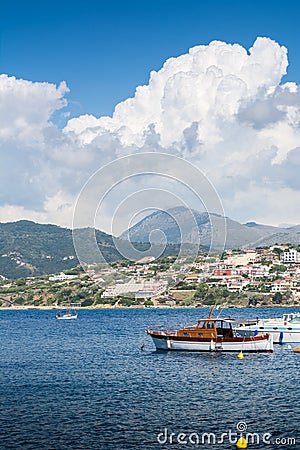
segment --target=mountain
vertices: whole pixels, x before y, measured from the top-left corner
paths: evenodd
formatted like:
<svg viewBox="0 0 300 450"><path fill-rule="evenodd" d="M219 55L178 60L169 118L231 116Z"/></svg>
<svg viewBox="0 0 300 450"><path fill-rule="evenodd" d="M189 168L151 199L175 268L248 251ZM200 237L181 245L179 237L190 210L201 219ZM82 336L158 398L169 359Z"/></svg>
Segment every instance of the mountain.
<svg viewBox="0 0 300 450"><path fill-rule="evenodd" d="M99 251L91 243L91 236L96 236L96 241L105 261L110 262L123 259L137 259L130 247L147 255L160 255L164 256L177 255L180 249L184 248L184 253L190 253L195 251L195 244L199 232L201 248L206 250L210 245L212 226L214 235L214 249L222 249L224 220L226 221L227 233L226 248L243 248L258 246L267 246L278 243L300 244L300 225L287 228L282 228L264 225L253 222L242 224L229 218L225 218L219 215L193 211L195 220L191 221L191 214L186 208L178 207L166 211L157 211L148 216L117 238L98 230L87 228L75 230L77 241L82 249L81 258L86 263L94 263L99 261ZM39 224L25 220L9 223L0 223L0 274L8 278L19 278L28 276L55 273L73 268L79 264L74 247L72 230L54 225L46 224ZM161 245L163 238L154 230L162 230L166 237L167 245ZM149 237L151 232L152 247L149 244ZM131 244L126 240L129 234ZM181 239L184 245L181 246Z"/></svg>
<svg viewBox="0 0 300 450"><path fill-rule="evenodd" d="M54 225L46 224L39 224L25 220L20 221L9 223L0 223L0 274L8 278L19 278L54 273L70 269L75 267L79 264L73 244L72 230ZM124 250L125 254L130 256L130 251L122 240L116 249L115 241L118 243L118 239L101 231L89 228L75 230L77 244L85 250L80 255L82 260L86 263L91 263L98 262L99 254L97 247L92 245L91 236L96 236L96 241L105 261L110 262L120 260L125 258L119 252L117 248ZM179 247L175 245L168 245L163 254L164 256L173 255L178 253ZM138 251L143 251L149 248L149 243L138 243L133 245ZM148 254L157 254L157 248L154 246Z"/></svg>
<svg viewBox="0 0 300 450"><path fill-rule="evenodd" d="M195 220L191 220L191 211L184 207L176 207L165 211L156 211L143 219L121 235L120 238L138 242L148 242L150 234L152 242L157 243L162 242L162 233L157 234L157 230L161 230L164 234L168 244L180 244L181 240L185 243L191 244L196 243L199 235L201 245L205 247L209 247L211 242L211 233L213 228L214 242L214 249L218 249L222 248L223 242L223 237L224 223L226 223L226 235L227 233L225 248L229 249L270 245L277 243L285 242L300 244L300 226L286 228L282 228L249 222L244 225L227 217L223 217L217 214L191 210Z"/></svg>
<svg viewBox="0 0 300 450"><path fill-rule="evenodd" d="M18 278L33 275L38 275L51 273L55 273L75 267L78 263L73 244L72 234L71 230L54 225L44 224L39 224L25 220L11 223L0 223L0 274L9 278ZM112 236L97 230L96 233L97 242L108 261L116 260L121 258L113 243ZM82 238L87 237L88 229L81 230Z"/></svg>
<svg viewBox="0 0 300 450"><path fill-rule="evenodd" d="M248 222L244 224L245 226L254 230L262 237L264 237L275 234L282 231L283 232L287 231L286 230L285 228L282 228L274 226L259 224L255 222Z"/></svg>
<svg viewBox="0 0 300 450"><path fill-rule="evenodd" d="M276 244L276 243L281 244L300 244L300 225L297 225L292 227L286 228L277 228L277 232L276 230L273 234L266 235L261 238L258 243L259 245L264 246L270 246Z"/></svg>

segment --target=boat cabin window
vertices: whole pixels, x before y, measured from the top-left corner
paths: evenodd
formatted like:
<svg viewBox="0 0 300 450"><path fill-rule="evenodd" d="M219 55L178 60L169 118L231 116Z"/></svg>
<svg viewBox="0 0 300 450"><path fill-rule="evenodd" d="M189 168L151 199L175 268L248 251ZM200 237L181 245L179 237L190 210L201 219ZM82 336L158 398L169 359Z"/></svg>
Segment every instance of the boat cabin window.
<svg viewBox="0 0 300 450"><path fill-rule="evenodd" d="M232 328L231 323L223 321L221 323L221 327L224 329L230 329Z"/></svg>
<svg viewBox="0 0 300 450"><path fill-rule="evenodd" d="M294 323L300 323L300 317L296 317L294 318L289 322Z"/></svg>
<svg viewBox="0 0 300 450"><path fill-rule="evenodd" d="M204 336L202 335L204 334L199 332L198 335L200 337Z"/></svg>
<svg viewBox="0 0 300 450"><path fill-rule="evenodd" d="M216 324L217 332L218 336L229 337L233 337L233 333L231 323L223 321L217 321Z"/></svg>
<svg viewBox="0 0 300 450"><path fill-rule="evenodd" d="M188 336L190 335L186 332L183 332L183 336Z"/></svg>
<svg viewBox="0 0 300 450"><path fill-rule="evenodd" d="M206 328L206 322L204 321L198 321L197 328Z"/></svg>

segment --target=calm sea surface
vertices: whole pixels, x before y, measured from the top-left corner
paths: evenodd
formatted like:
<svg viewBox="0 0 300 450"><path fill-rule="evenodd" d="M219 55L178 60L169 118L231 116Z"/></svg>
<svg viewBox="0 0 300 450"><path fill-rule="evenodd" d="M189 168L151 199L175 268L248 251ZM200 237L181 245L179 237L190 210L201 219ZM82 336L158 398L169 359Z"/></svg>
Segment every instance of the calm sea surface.
<svg viewBox="0 0 300 450"><path fill-rule="evenodd" d="M245 360L238 360L237 355L164 352L155 352L151 339L143 331L150 326L173 326L194 324L197 319L207 315L208 310L194 309L148 309L144 310L79 310L79 319L74 321L56 321L54 311L0 311L0 340L1 344L0 365L1 376L0 387L0 449L85 449L117 450L188 449L232 449L236 447L224 433L234 433L246 426L249 433L258 433L260 444L249 444L248 448L300 449L300 382L300 354L296 354L287 346L276 346L274 354L245 355ZM253 318L281 316L285 309L223 310L222 315ZM210 444L203 433L213 433ZM289 438L296 438L296 444L289 445ZM140 350L145 341L145 351Z"/></svg>

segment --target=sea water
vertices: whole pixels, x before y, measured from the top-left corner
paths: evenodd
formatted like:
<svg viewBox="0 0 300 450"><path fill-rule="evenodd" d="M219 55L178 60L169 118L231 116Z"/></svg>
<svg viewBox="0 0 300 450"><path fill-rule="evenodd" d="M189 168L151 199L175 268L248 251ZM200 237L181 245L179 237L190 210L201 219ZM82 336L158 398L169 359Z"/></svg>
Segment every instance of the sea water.
<svg viewBox="0 0 300 450"><path fill-rule="evenodd" d="M300 388L299 384L300 354L295 354L289 345L276 346L274 354L245 354L244 360L239 360L236 354L212 353L157 352L144 330L152 326L174 327L194 324L200 318L207 316L208 309L169 309L81 310L77 321L56 321L54 311L0 311L0 340L1 344L0 365L1 380L0 387L0 449L85 449L115 450L190 449L235 449L235 440L242 434L249 433L249 448L300 449L299 425L300 421ZM222 311L222 315L236 318L279 317L289 310L277 309L233 309Z"/></svg>

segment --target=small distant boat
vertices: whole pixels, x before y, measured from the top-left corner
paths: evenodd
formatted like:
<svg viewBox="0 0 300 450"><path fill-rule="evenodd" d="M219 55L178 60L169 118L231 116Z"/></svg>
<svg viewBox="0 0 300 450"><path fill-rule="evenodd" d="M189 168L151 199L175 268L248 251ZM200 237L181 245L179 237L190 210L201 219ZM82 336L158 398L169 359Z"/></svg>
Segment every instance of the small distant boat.
<svg viewBox="0 0 300 450"><path fill-rule="evenodd" d="M235 335L232 325L236 321L229 318L212 318L213 307L207 319L198 320L197 324L179 329L154 329L150 328L144 331L151 336L157 350L176 351L186 351L209 352L221 351L226 352L265 352L269 353L273 352L273 340L271 335L267 334L252 336L248 336L240 337Z"/></svg>
<svg viewBox="0 0 300 450"><path fill-rule="evenodd" d="M71 320L76 319L78 318L78 314L74 311L69 310L67 311L60 312L60 310L56 315L56 319L61 320Z"/></svg>
<svg viewBox="0 0 300 450"><path fill-rule="evenodd" d="M253 336L258 335L262 333L267 333L273 336L273 341L275 344L294 343L300 343L300 313L291 313L287 314L284 314L282 318L258 319L253 321L243 322L236 326L235 331L237 335L242 336Z"/></svg>

